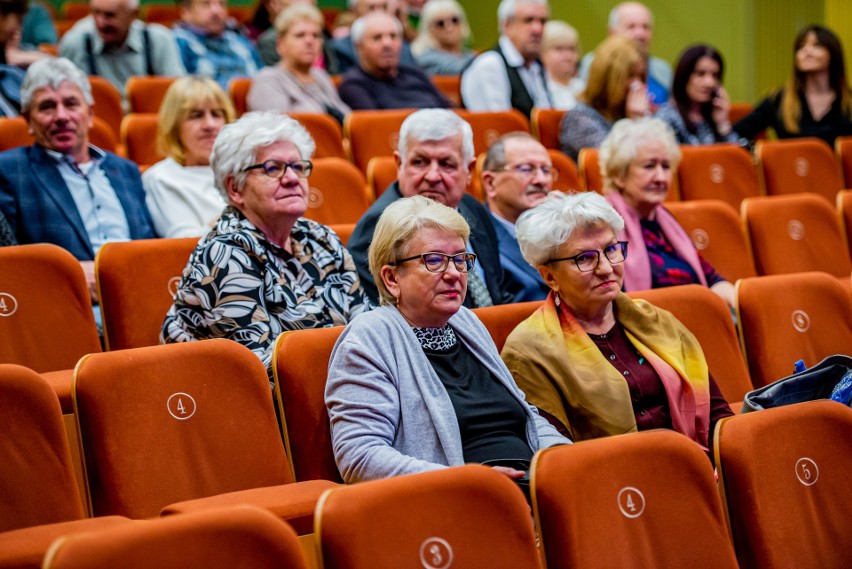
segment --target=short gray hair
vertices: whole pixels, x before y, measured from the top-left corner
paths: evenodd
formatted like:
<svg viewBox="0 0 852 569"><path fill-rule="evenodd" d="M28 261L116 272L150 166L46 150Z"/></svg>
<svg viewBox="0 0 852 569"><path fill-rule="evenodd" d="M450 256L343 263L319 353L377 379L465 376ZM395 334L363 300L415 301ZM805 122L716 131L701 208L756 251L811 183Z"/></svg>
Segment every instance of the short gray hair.
<svg viewBox="0 0 852 569"><path fill-rule="evenodd" d="M394 16L386 12L378 11L373 11L355 20L350 29L350 33L353 45L359 45L363 39L367 27L373 20L388 19L394 22L396 30L400 38L402 38L403 30L402 23Z"/></svg>
<svg viewBox="0 0 852 569"><path fill-rule="evenodd" d="M226 179L233 177L238 189L242 192L247 175L243 170L255 162L259 150L274 143L284 141L292 143L297 149L302 159L309 160L315 151L315 143L306 129L296 120L276 112L252 112L244 115L236 121L222 127L215 141L211 154L211 164L214 174L216 186L227 202L228 198Z"/></svg>
<svg viewBox="0 0 852 569"><path fill-rule="evenodd" d="M409 138L414 142L439 141L461 135L462 141L462 155L465 171L474 157L473 133L470 124L453 111L445 109L432 108L415 111L405 119L401 126L399 134L398 151L404 161Z"/></svg>
<svg viewBox="0 0 852 569"><path fill-rule="evenodd" d="M624 177L627 173L630 165L637 155L639 147L651 141L661 142L665 147L668 154L672 170L676 170L681 158L681 152L672 129L663 121L657 118L646 117L638 119L624 119L617 121L606 137L602 142L599 149L599 166L604 179L604 189L609 190L617 190L613 182L617 178Z"/></svg>
<svg viewBox="0 0 852 569"><path fill-rule="evenodd" d="M513 131L500 136L489 148L486 154L482 167L482 171L489 171L493 172L506 166L507 162L505 143L510 140L531 140L538 142L530 133L522 131Z"/></svg>
<svg viewBox="0 0 852 569"><path fill-rule="evenodd" d="M579 53L581 48L578 31L568 23L560 20L550 20L545 24L542 39L542 51L547 50L555 43L561 40L573 43Z"/></svg>
<svg viewBox="0 0 852 569"><path fill-rule="evenodd" d="M385 208L378 221L368 251L369 270L376 283L382 304L396 304L396 298L387 290L381 275L382 267L393 263L404 254L407 246L420 230L427 228L436 228L458 236L467 243L470 232L469 226L462 216L454 209L428 198L417 195L396 200Z"/></svg>
<svg viewBox="0 0 852 569"><path fill-rule="evenodd" d="M502 0L498 7L497 13L498 25L501 31L507 22L516 15L517 5L520 4L539 4L549 6L548 0Z"/></svg>
<svg viewBox="0 0 852 569"><path fill-rule="evenodd" d="M617 234L625 228L623 219L602 195L592 192L572 193L566 194L560 191L551 191L543 202L521 214L516 224L517 238L524 259L535 268L542 265L556 254L559 248L570 239L575 230L605 224Z"/></svg>
<svg viewBox="0 0 852 569"><path fill-rule="evenodd" d="M619 21L621 14L621 9L627 5L635 5L644 7L650 15L651 24L653 25L654 21L653 14L649 8L640 2L634 1L628 1L626 2L622 2L613 7L609 13L608 22L608 29L611 30L615 29L619 25Z"/></svg>
<svg viewBox="0 0 852 569"><path fill-rule="evenodd" d="M24 80L21 86L21 104L22 112L26 113L29 109L33 96L38 90L48 87L58 89L63 82L68 82L79 88L86 103L90 106L94 104L90 83L86 74L67 58L45 58L32 63L27 70Z"/></svg>

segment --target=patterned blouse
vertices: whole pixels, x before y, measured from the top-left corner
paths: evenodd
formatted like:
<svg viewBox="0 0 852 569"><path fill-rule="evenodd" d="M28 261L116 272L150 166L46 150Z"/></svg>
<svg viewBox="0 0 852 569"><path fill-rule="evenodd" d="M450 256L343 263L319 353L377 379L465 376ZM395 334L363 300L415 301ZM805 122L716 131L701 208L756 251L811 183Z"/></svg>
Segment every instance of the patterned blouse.
<svg viewBox="0 0 852 569"><path fill-rule="evenodd" d="M227 207L211 232L200 241L184 270L174 302L166 316L161 333L163 344L214 338L227 338L243 344L254 352L271 371L272 349L277 338L283 331L345 325L355 316L371 308L362 288L352 259L337 236L324 225L300 217L291 231L292 254L272 243L238 209Z"/></svg>
<svg viewBox="0 0 852 569"><path fill-rule="evenodd" d="M684 284L695 284L700 282L692 267L683 259L679 257L672 246L665 237L658 222L654 220L643 220L641 222L643 240L647 249L651 267L652 283L652 288L659 288ZM726 280L699 254L699 260L708 286L712 286L717 283Z"/></svg>
<svg viewBox="0 0 852 569"><path fill-rule="evenodd" d="M7 220L1 212L0 215L0 246L16 245L17 243L14 232Z"/></svg>
<svg viewBox="0 0 852 569"><path fill-rule="evenodd" d="M678 109L674 103L670 100L656 112L655 117L660 119L667 123L673 130L679 144L694 145L701 145L727 142L740 144L747 141L741 140L738 134L732 130L726 135L717 135L708 123L704 122L695 125L695 132L690 132Z"/></svg>

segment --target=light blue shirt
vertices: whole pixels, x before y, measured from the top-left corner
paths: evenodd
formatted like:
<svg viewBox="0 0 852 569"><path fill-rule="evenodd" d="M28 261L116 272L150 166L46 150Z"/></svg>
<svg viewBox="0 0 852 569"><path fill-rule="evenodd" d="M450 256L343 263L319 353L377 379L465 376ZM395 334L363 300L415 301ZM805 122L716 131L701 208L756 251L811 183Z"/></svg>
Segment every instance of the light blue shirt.
<svg viewBox="0 0 852 569"><path fill-rule="evenodd" d="M57 162L58 169L74 201L83 222L95 255L103 244L110 241L130 241L130 229L124 210L111 183L100 166L105 156L102 150L90 146L89 150L92 158L88 163L76 164L70 155L46 149L47 153Z"/></svg>

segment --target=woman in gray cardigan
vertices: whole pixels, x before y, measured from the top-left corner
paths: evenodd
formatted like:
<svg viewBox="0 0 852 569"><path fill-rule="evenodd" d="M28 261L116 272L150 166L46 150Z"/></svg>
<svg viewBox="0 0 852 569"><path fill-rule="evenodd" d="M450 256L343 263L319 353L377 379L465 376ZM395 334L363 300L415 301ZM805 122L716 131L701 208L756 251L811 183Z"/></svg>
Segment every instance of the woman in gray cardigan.
<svg viewBox="0 0 852 569"><path fill-rule="evenodd" d="M370 269L378 285L383 306L354 319L340 337L331 356L326 394L335 458L343 479L348 483L438 469L473 462L490 464L515 480L525 477L526 466L536 450L568 442L527 403L504 365L486 328L462 303L469 283L474 284L475 255L467 251L468 225L456 210L418 195L396 201L387 208L379 220L369 252Z"/></svg>

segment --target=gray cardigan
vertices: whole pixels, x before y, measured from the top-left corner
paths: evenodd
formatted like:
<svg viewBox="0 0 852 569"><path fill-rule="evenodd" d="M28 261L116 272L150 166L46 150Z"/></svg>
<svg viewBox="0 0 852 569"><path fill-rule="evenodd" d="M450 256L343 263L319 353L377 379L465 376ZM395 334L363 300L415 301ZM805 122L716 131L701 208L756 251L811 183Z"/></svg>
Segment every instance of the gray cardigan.
<svg viewBox="0 0 852 569"><path fill-rule="evenodd" d="M347 483L439 469L464 464L462 442L454 409L447 393L409 325L394 306L383 306L355 318L341 335L331 355L325 397L330 419L334 455L340 473ZM486 328L471 311L464 307L448 321L457 336L485 366L527 409L527 440L533 451L571 441L562 436L528 404L500 357Z"/></svg>

